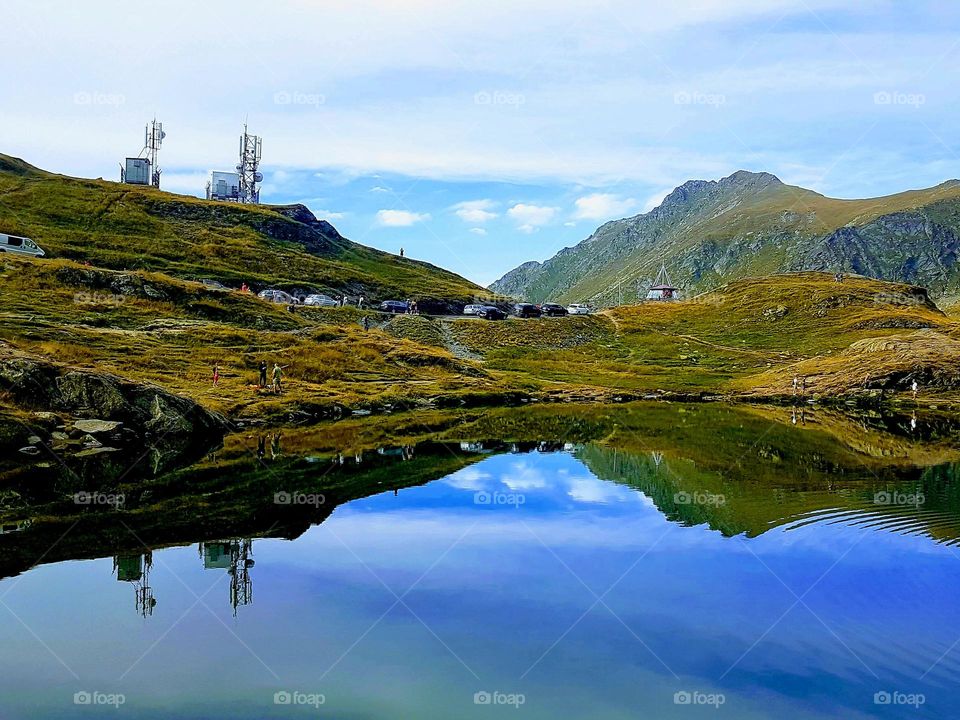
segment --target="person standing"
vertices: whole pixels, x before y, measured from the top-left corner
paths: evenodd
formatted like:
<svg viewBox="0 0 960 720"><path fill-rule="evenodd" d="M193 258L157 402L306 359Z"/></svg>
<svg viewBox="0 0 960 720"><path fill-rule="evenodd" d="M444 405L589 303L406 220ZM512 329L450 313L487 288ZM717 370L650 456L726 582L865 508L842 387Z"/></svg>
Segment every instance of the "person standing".
<svg viewBox="0 0 960 720"><path fill-rule="evenodd" d="M273 390L275 394L281 394L282 390L282 369L280 365L276 362L273 369Z"/></svg>
<svg viewBox="0 0 960 720"><path fill-rule="evenodd" d="M915 378L912 382L912 386L911 387L912 391L913 399L916 400L918 395L918 384Z"/></svg>
<svg viewBox="0 0 960 720"><path fill-rule="evenodd" d="M265 388L267 384L267 378L268 366L265 361L261 360L259 364L259 388Z"/></svg>
<svg viewBox="0 0 960 720"><path fill-rule="evenodd" d="M404 249L405 248L401 247L399 252L399 256L402 258L405 256Z"/></svg>
<svg viewBox="0 0 960 720"><path fill-rule="evenodd" d="M364 316L362 323L363 327L365 331L369 331L370 323L369 317L368 316Z"/></svg>
<svg viewBox="0 0 960 720"><path fill-rule="evenodd" d="M213 372L213 387L217 387L220 377L220 372L219 365L215 364Z"/></svg>

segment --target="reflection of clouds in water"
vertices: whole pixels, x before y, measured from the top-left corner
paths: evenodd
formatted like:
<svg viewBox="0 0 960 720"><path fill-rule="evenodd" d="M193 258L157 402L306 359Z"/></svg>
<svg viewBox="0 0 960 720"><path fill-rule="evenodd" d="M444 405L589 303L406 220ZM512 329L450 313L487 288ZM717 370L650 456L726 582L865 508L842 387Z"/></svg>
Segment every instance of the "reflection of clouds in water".
<svg viewBox="0 0 960 720"><path fill-rule="evenodd" d="M473 491L477 491L485 489L488 481L492 477L490 473L484 472L475 467L467 467L450 475L444 479L445 483L455 488Z"/></svg>
<svg viewBox="0 0 960 720"><path fill-rule="evenodd" d="M633 502L643 502L647 499L643 494L631 488L600 480L596 478L587 476L588 477L562 478L568 485L568 494L570 498L578 502L591 503Z"/></svg>
<svg viewBox="0 0 960 720"><path fill-rule="evenodd" d="M652 501L643 494L635 489L600 479L590 474L583 474L585 468L579 461L568 455L558 456L554 455L554 459L564 458L564 462L575 463L576 468L554 466L540 467L544 456L537 456L536 460L508 460L506 456L497 456L484 460L478 465L462 469L443 479L443 483L456 489L473 492L483 491L490 492L504 491L521 492L531 497L551 497L556 500L567 499L580 503L599 504L626 503L632 502L653 507Z"/></svg>
<svg viewBox="0 0 960 720"><path fill-rule="evenodd" d="M501 476L500 480L502 484L512 490L525 490L543 488L547 486L547 480L541 471L531 466L530 463L524 461L511 464L509 470Z"/></svg>

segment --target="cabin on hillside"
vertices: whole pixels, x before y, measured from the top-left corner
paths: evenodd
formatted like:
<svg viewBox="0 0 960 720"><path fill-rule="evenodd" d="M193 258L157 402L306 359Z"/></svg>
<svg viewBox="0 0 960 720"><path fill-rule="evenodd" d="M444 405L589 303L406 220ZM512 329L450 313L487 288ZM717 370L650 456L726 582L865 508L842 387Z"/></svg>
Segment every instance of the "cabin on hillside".
<svg viewBox="0 0 960 720"><path fill-rule="evenodd" d="M646 300L651 301L671 301L679 299L679 289L674 286L666 270L665 264L663 264L646 296Z"/></svg>

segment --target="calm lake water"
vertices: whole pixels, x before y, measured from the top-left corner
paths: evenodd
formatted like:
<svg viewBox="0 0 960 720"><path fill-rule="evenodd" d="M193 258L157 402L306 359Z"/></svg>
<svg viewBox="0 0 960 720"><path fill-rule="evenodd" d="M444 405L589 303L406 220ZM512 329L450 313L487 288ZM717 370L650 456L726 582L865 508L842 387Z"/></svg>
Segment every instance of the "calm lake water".
<svg viewBox="0 0 960 720"><path fill-rule="evenodd" d="M135 718L895 718L960 717L960 550L960 483L950 428L922 418L850 419L811 410L798 422L789 409L764 413L726 408L637 406L609 411L548 410L388 423L373 419L325 429L240 434L190 468L107 482L96 490L124 495L122 506L70 508L51 494L35 497L0 539L4 576L0 584L0 718L130 717ZM60 493L93 489L83 467ZM35 468L15 477L22 491L45 471Z"/></svg>

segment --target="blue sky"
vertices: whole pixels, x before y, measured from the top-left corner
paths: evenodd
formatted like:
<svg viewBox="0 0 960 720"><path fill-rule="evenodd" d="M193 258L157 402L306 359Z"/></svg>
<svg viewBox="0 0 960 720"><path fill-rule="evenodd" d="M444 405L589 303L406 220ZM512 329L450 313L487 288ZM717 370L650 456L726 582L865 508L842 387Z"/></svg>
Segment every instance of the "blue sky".
<svg viewBox="0 0 960 720"><path fill-rule="evenodd" d="M671 189L691 178L717 179L740 168L773 172L786 182L838 197L864 197L927 186L960 176L960 141L954 116L960 99L960 4L950 1L828 0L689 0L671 3L618 0L593 2L440 0L359 0L349 3L307 1L202 3L173 0L151 9L113 0L75 4L42 0L5 7L4 72L1 77L0 150L49 169L78 176L117 178L119 160L140 150L144 123L156 114L168 132L161 156L166 190L201 195L208 170L232 168L243 121L264 138L264 202L303 202L353 240L443 265L485 285L524 260L543 259L585 238L602 222L650 209Z"/></svg>

